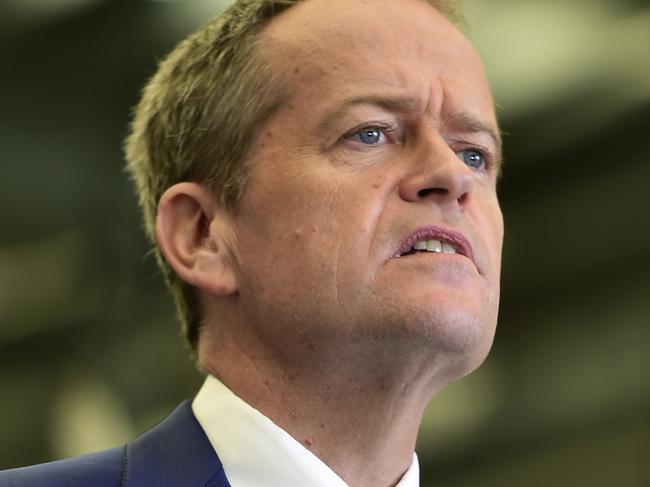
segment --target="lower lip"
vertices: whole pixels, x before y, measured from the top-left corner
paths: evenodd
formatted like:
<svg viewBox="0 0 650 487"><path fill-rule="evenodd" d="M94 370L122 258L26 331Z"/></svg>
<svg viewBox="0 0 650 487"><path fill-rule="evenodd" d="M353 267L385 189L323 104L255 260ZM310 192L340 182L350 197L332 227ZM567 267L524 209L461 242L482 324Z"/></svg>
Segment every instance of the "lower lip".
<svg viewBox="0 0 650 487"><path fill-rule="evenodd" d="M471 260L460 254L448 254L420 255L416 254L414 255L406 256L395 259L398 265L393 268L395 272L408 281L413 282L436 282L445 286L458 287L463 287L476 284L476 280L481 274Z"/></svg>
<svg viewBox="0 0 650 487"><path fill-rule="evenodd" d="M413 257L421 255L430 255L444 257L452 257L456 256L466 258L468 258L463 255L458 253L432 252L424 251L418 251L413 253L396 256L393 258L400 258L400 259L404 258Z"/></svg>
<svg viewBox="0 0 650 487"><path fill-rule="evenodd" d="M434 262L441 265L444 262L453 262L457 263L462 262L471 264L472 268L477 270L475 265L471 259L462 254L457 253L451 254L446 254L442 252L438 253L434 252L417 252L417 253L399 256L395 256L392 260L404 261L413 260L421 261L426 258L430 262Z"/></svg>

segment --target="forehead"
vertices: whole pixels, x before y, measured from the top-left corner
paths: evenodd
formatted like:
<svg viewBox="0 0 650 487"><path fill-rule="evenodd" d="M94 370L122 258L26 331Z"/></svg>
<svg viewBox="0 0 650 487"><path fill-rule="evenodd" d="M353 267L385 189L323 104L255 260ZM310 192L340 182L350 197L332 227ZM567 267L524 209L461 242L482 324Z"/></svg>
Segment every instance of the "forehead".
<svg viewBox="0 0 650 487"><path fill-rule="evenodd" d="M492 98L479 56L469 42L448 19L424 0L305 0L281 14L268 25L264 33L265 52L275 69L279 69L289 81L292 97L308 96L313 104L334 97L346 97L375 92L416 97L430 101L433 93L440 103L445 96L447 105L462 102L481 112L482 118L493 119Z"/></svg>
<svg viewBox="0 0 650 487"><path fill-rule="evenodd" d="M352 38L358 44L398 32L401 42L397 45L405 45L405 41L412 37L417 37L419 33L431 34L432 21L435 25L435 29L438 33L462 37L454 25L441 13L425 0L302 0L276 17L266 26L265 33L270 39L279 40L313 49L326 45L346 45ZM318 44L304 45L305 41L319 39Z"/></svg>

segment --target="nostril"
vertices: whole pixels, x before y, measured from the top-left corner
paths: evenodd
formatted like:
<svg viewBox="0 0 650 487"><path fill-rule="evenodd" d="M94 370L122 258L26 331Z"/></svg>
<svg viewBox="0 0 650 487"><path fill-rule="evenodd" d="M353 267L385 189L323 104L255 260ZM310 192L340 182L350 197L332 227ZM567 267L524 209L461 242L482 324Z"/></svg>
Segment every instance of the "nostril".
<svg viewBox="0 0 650 487"><path fill-rule="evenodd" d="M418 197L423 198L424 198L432 194L441 194L443 195L448 193L448 190L443 188L428 188L417 191Z"/></svg>

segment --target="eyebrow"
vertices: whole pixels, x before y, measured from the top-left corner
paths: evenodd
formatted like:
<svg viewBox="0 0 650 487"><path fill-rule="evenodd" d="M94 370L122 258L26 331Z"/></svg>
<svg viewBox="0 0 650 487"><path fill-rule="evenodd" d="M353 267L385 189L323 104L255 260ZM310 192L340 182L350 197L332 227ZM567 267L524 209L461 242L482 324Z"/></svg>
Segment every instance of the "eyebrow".
<svg viewBox="0 0 650 487"><path fill-rule="evenodd" d="M501 178L504 164L502 131L490 123L477 118L471 114L465 111L460 111L449 114L445 114L443 118L443 125L453 130L465 133L474 134L485 134L493 140L496 148L494 155L493 163L496 169L497 178Z"/></svg>
<svg viewBox="0 0 650 487"><path fill-rule="evenodd" d="M489 123L481 120L466 112L462 111L443 116L443 124L453 129L467 133L482 133L486 134L492 139L496 146L498 153L501 158L503 144L501 131L497 128L495 128Z"/></svg>
<svg viewBox="0 0 650 487"><path fill-rule="evenodd" d="M342 118L351 108L361 105L370 105L381 108L392 113L405 113L414 111L421 106L421 102L414 98L394 96L372 95L362 95L347 99L340 103L336 109L326 115L324 119L318 124L317 129L319 132L324 129L328 129L332 127L338 119Z"/></svg>
<svg viewBox="0 0 650 487"><path fill-rule="evenodd" d="M329 113L325 117L317 126L318 132L329 129L353 107L361 105L369 105L381 108L392 113L405 113L423 111L424 107L421 100L413 97L382 95L375 95L371 94L357 96L349 98L340 103L336 109ZM451 129L461 132L473 134L485 134L492 139L496 147L497 164L501 167L503 159L503 144L501 131L488 122L480 119L466 111L460 111L443 115L442 124Z"/></svg>

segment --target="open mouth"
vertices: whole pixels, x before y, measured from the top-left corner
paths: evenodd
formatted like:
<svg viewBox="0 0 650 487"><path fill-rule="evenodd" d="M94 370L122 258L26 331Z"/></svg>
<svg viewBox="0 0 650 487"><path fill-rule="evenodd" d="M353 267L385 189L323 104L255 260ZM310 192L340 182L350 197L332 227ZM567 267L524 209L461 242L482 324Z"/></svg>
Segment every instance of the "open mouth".
<svg viewBox="0 0 650 487"><path fill-rule="evenodd" d="M399 257L413 255L419 253L434 253L453 254L457 254L458 252L454 245L449 242L441 240L422 240L417 242L408 250L400 254Z"/></svg>
<svg viewBox="0 0 650 487"><path fill-rule="evenodd" d="M433 226L423 227L411 233L397 248L393 254L393 258L405 257L421 253L429 253L449 255L458 255L463 256L474 262L472 247L470 242L460 231Z"/></svg>

